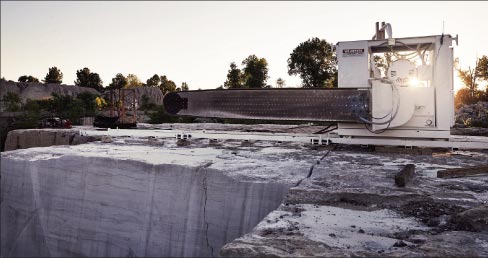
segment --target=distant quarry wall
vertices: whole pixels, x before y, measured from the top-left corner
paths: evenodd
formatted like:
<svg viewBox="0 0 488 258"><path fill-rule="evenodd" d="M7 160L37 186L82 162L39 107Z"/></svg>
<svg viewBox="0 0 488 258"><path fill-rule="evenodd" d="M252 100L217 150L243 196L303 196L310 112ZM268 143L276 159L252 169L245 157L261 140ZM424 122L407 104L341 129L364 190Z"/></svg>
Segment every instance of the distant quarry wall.
<svg viewBox="0 0 488 258"><path fill-rule="evenodd" d="M1 153L1 257L81 257L188 257L217 256L221 247L248 232L270 212L279 206L289 187L284 184L240 181L227 175L222 171L208 168L166 164L160 165L128 160L64 155L60 157L48 154L32 158L16 156L19 150Z"/></svg>
<svg viewBox="0 0 488 258"><path fill-rule="evenodd" d="M9 92L12 92L16 94L25 102L27 99L38 100L51 98L53 93L60 95L66 95L76 97L80 93L84 92L88 92L93 94L100 95L100 94L97 90L90 88L74 86L75 85L53 84L31 83L24 83L16 82L12 81L0 80L0 101L3 97L3 96Z"/></svg>
<svg viewBox="0 0 488 258"><path fill-rule="evenodd" d="M32 83L23 83L11 81L0 80L0 100L2 100L3 96L9 92L12 92L18 95L24 103L27 99L38 100L51 98L53 93L60 95L66 95L76 97L79 93L86 92L98 95L102 94L93 88L79 87L74 85L54 84ZM136 97L137 104L142 104L142 98L144 95L148 97L148 102L158 105L162 105L163 101L163 94L159 88L151 87L135 87Z"/></svg>

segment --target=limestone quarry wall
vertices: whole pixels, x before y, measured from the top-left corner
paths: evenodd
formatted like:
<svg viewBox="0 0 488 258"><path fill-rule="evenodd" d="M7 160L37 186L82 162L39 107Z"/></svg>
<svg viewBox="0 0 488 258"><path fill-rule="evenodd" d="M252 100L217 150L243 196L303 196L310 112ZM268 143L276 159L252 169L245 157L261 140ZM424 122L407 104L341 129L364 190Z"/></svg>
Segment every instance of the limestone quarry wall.
<svg viewBox="0 0 488 258"><path fill-rule="evenodd" d="M75 97L80 93L87 92L98 95L101 93L96 90L91 88L80 87L72 85L56 84L28 83L20 83L12 81L0 80L0 101L7 92L13 92L20 96L21 100L25 102L28 99L37 100L51 98L53 93L61 95L67 95ZM163 105L163 94L159 88L149 87L135 87L136 95L136 99L137 103L142 104L142 96L146 95L151 103L158 105Z"/></svg>
<svg viewBox="0 0 488 258"><path fill-rule="evenodd" d="M61 95L67 95L75 97L80 93L87 92L98 95L100 94L97 90L90 88L80 87L72 85L56 84L29 83L20 83L12 81L0 80L0 99L2 99L4 95L10 92L16 93L24 102L28 99L36 100L45 99L51 98L53 93Z"/></svg>
<svg viewBox="0 0 488 258"><path fill-rule="evenodd" d="M100 256L135 257L160 256L216 256L223 245L248 232L271 211L278 207L287 191L288 186L274 183L244 182L227 176L221 171L214 169L177 165L155 165L137 161L64 155L60 157L52 155L19 158L11 152L3 152L1 159L1 257L24 256L60 256L64 257L81 256L95 257Z"/></svg>

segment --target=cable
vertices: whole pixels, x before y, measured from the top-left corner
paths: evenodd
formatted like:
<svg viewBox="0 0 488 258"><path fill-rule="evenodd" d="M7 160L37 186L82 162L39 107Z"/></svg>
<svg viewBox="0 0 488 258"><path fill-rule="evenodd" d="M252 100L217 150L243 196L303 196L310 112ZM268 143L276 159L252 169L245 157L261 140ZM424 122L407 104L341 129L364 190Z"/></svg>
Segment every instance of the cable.
<svg viewBox="0 0 488 258"><path fill-rule="evenodd" d="M298 187L304 179L310 178L312 176L313 170L315 166L315 164L314 164L310 167L309 172L306 177L301 179L296 183L295 187ZM337 145L333 145L333 148L327 151L320 159L316 161L316 164L320 164L320 160L321 161L326 157L333 151L337 148Z"/></svg>
<svg viewBox="0 0 488 258"><path fill-rule="evenodd" d="M391 117L388 121L382 122L374 122L366 119L358 115L357 114L357 118L363 122L368 124L379 125L389 124L395 118L398 113L400 102L400 96L398 92L398 89L392 84L390 84L390 85L392 89L392 96L395 88L397 91L397 100L396 107L394 115L393 112L393 97L392 100L392 108L390 112L391 115L392 113L393 115Z"/></svg>
<svg viewBox="0 0 488 258"><path fill-rule="evenodd" d="M329 132L334 130L338 128L337 127L330 130L327 130L332 126L336 124L334 123L332 123L326 127L325 128L313 133L314 134L319 134Z"/></svg>

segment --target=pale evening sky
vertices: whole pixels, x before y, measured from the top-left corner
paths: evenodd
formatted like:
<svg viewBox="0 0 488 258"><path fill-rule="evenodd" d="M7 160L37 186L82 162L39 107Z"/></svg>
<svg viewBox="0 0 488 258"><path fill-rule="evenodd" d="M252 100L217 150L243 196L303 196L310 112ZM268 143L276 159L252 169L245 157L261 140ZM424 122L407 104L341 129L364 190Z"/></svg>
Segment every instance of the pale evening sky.
<svg viewBox="0 0 488 258"><path fill-rule="evenodd" d="M442 33L442 22L445 21L445 34L459 35L459 46L454 49L455 56L460 58L462 67L473 66L476 56L488 55L488 14L488 2L284 2L112 2L77 2L71 1L49 2L9 2L1 1L1 76L14 81L21 75L32 75L42 80L50 67L57 66L64 74L63 84L72 84L76 77L76 70L86 67L100 74L105 86L109 84L116 73L135 74L144 82L154 74L163 74L180 86L182 82L187 82L192 90L216 88L224 83L230 62L241 63L247 56L254 54L267 59L270 77L267 83L274 86L277 78L282 77L288 86L300 85L300 78L287 75L287 60L294 47L311 37L319 37L335 44L339 41L370 39L374 33L374 22L384 21L392 24L394 37L437 35Z"/></svg>

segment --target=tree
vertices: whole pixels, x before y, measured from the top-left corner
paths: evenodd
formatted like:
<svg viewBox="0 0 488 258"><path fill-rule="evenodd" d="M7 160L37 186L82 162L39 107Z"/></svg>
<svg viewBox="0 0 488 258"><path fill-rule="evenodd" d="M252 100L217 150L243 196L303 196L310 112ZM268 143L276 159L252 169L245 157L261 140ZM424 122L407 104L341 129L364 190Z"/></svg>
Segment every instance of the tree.
<svg viewBox="0 0 488 258"><path fill-rule="evenodd" d="M49 68L49 72L46 75L43 81L45 83L49 83L62 84L63 74L57 67L51 67L53 68Z"/></svg>
<svg viewBox="0 0 488 258"><path fill-rule="evenodd" d="M103 88L103 82L100 77L97 73L92 73L89 68L85 68L78 70L77 70L76 74L77 78L74 82L76 86L91 88L101 91Z"/></svg>
<svg viewBox="0 0 488 258"><path fill-rule="evenodd" d="M455 106L455 108L459 108L465 104L471 104L475 103L474 99L471 95L468 88L465 87L458 90L455 96L454 102Z"/></svg>
<svg viewBox="0 0 488 258"><path fill-rule="evenodd" d="M484 55L482 57L477 60L477 64L475 69L476 71L476 75L477 77L482 79L488 81L488 56Z"/></svg>
<svg viewBox="0 0 488 258"><path fill-rule="evenodd" d="M168 79L167 78L167 77L163 75L163 76L160 77L161 84L160 85L160 90L162 91L163 95L167 93L168 92L172 92L176 91L177 86L176 85L174 82Z"/></svg>
<svg viewBox="0 0 488 258"><path fill-rule="evenodd" d="M467 67L469 68L465 70L459 69L458 71L458 75L461 80L467 89L471 98L474 98L476 95L478 85L477 80L477 75L476 77L475 69L471 69L471 67Z"/></svg>
<svg viewBox="0 0 488 258"><path fill-rule="evenodd" d="M242 79L242 73L240 69L238 68L234 62L233 61L230 65L230 70L228 70L227 79L224 83L224 87L227 88L243 88Z"/></svg>
<svg viewBox="0 0 488 258"><path fill-rule="evenodd" d="M120 89L126 87L127 83L128 85L127 79L123 74L119 73L113 78L112 79L112 83L109 84L108 88L111 89Z"/></svg>
<svg viewBox="0 0 488 258"><path fill-rule="evenodd" d="M156 74L153 75L153 76L146 81L146 85L149 87L159 87L160 83L160 77Z"/></svg>
<svg viewBox="0 0 488 258"><path fill-rule="evenodd" d="M259 58L255 55L251 55L244 60L243 59L242 65L244 65L243 72L243 76L244 86L247 88L263 88L266 86L266 82L269 77L268 74L267 62L265 58Z"/></svg>
<svg viewBox="0 0 488 258"><path fill-rule="evenodd" d="M103 89L103 82L100 77L98 73L91 73L90 75L89 82L90 82L88 87L93 88L99 91L102 91Z"/></svg>
<svg viewBox="0 0 488 258"><path fill-rule="evenodd" d="M36 82L38 83L39 81L37 78L30 75L29 76L25 75L21 76L18 79L19 82L27 83Z"/></svg>
<svg viewBox="0 0 488 258"><path fill-rule="evenodd" d="M302 80L302 86L306 88L315 88L336 86L338 81L334 78L337 77L337 63L335 54L332 49L330 44L326 40L322 40L316 37L299 44L290 55L288 62L288 71L289 75L299 75Z"/></svg>
<svg viewBox="0 0 488 258"><path fill-rule="evenodd" d="M2 101L5 103L6 107L6 111L13 112L19 111L21 106L21 100L18 94L17 94L13 92L7 92L3 97Z"/></svg>
<svg viewBox="0 0 488 258"><path fill-rule="evenodd" d="M127 83L126 87L128 88L132 88L139 87L143 86L143 84L136 75L132 74L128 74L127 78Z"/></svg>
<svg viewBox="0 0 488 258"><path fill-rule="evenodd" d="M286 86L285 82L282 78L278 78L276 81L276 87L278 88L282 88Z"/></svg>
<svg viewBox="0 0 488 258"><path fill-rule="evenodd" d="M189 87L187 83L186 82L182 82L181 89L183 91L188 91L189 89Z"/></svg>
<svg viewBox="0 0 488 258"><path fill-rule="evenodd" d="M85 112L83 115L86 116L95 116L97 107L97 102L96 100L98 96L94 94L87 92L82 92L77 95L77 99L79 99Z"/></svg>
<svg viewBox="0 0 488 258"><path fill-rule="evenodd" d="M475 103L479 101L484 101L488 100L488 92L484 92L478 89L479 83L481 81L488 81L488 58L485 54L481 58L477 59L476 65L472 70L471 66L466 69L457 69L459 77L464 84L465 88L459 90L455 97L455 102L457 108L463 104L471 104ZM456 59L455 63L456 67L459 61L460 60Z"/></svg>

